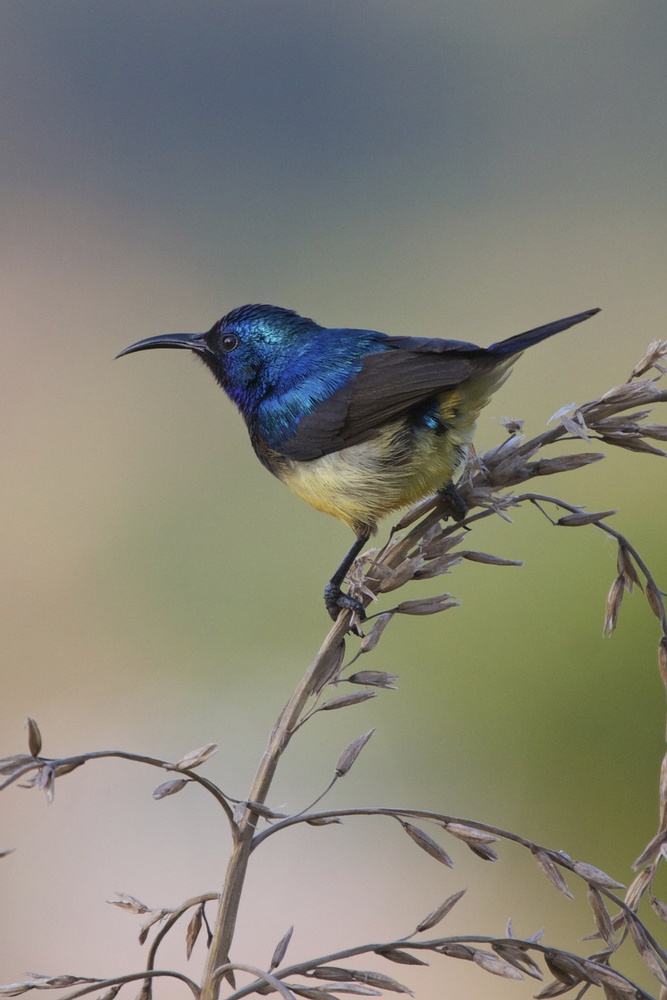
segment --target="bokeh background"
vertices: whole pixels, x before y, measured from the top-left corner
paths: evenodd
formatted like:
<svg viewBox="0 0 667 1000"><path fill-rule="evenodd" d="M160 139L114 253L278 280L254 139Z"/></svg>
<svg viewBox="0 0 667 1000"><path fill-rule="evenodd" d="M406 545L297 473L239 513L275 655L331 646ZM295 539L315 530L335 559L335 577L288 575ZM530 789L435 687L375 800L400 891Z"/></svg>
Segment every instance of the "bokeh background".
<svg viewBox="0 0 667 1000"><path fill-rule="evenodd" d="M37 717L50 755L116 747L172 759L211 740L222 748L204 770L232 794L244 795L276 715L326 632L321 588L351 540L345 528L297 501L255 461L239 417L207 374L180 352L158 352L112 361L129 342L160 332L204 329L231 307L258 300L291 307L321 322L486 343L590 306L604 307L600 317L529 352L479 421L480 449L504 437L499 416L523 417L532 434L563 404L585 401L624 380L650 340L666 335L667 6L651 0L419 0L30 1L6 0L0 7L2 334L1 386L2 754L25 749L24 716ZM554 531L536 511L523 510L512 526L500 521L475 528L473 547L526 562L522 570L466 564L444 581L463 607L434 618L396 621L367 665L400 673L400 689L351 710L318 716L293 743L278 776L271 804L299 809L321 791L343 746L373 726L377 732L354 769L330 797L331 804L401 804L433 808L498 824L600 866L627 883L632 860L654 831L665 705L656 669L657 624L639 595L624 603L617 635L601 639L604 602L616 565L613 543L594 530ZM2 797L0 846L18 849L1 864L0 980L18 980L27 971L108 975L141 967L137 918L105 904L118 889L163 907L220 885L228 846L223 819L196 788L157 803L149 794L162 777L141 766L104 761L62 779L50 808L38 792L13 789ZM372 820L275 837L255 859L234 957L266 965L278 939L294 923L291 959L404 934L452 891L470 890L442 930L502 934L509 916L521 936L546 926L549 942L576 950L592 927L580 885L573 904L557 894L522 853L503 847L501 864L487 865L453 844L454 872L437 865L388 822ZM573 502L620 511L615 519L665 581L665 466L660 458L617 451L600 464L546 486ZM525 997L535 990L445 959L403 977L423 996ZM183 933L164 951L163 967L185 962ZM203 957L201 942L190 964L195 980Z"/></svg>

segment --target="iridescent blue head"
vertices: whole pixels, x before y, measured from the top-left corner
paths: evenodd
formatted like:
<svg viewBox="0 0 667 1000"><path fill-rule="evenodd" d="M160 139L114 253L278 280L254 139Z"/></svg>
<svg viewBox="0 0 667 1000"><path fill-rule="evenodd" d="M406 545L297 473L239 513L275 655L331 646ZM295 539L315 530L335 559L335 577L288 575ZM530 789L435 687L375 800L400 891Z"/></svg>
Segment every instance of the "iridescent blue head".
<svg viewBox="0 0 667 1000"><path fill-rule="evenodd" d="M249 425L275 448L289 436L302 418L355 375L367 353L386 349L386 336L372 331L325 328L291 310L269 305L247 305L229 312L206 333L161 335L142 340L125 349L119 356L151 348L176 348L192 350L213 373L230 398L236 403Z"/></svg>
<svg viewBox="0 0 667 1000"><path fill-rule="evenodd" d="M205 333L160 335L139 341L122 351L118 357L138 351L156 348L178 348L192 350L213 373L223 388L244 412L268 393L282 378L287 370L304 352L309 350L321 327L291 310L269 305L245 305L226 314Z"/></svg>

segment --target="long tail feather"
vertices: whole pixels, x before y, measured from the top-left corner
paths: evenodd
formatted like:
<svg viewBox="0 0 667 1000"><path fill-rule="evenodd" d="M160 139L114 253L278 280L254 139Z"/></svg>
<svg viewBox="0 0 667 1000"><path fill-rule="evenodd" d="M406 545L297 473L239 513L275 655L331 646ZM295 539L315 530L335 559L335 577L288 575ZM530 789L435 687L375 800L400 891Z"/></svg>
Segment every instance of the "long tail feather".
<svg viewBox="0 0 667 1000"><path fill-rule="evenodd" d="M558 320L537 328L519 334L491 345L487 350L499 358L507 357L520 352L526 348L584 321L598 313L601 309L595 308L584 312Z"/></svg>

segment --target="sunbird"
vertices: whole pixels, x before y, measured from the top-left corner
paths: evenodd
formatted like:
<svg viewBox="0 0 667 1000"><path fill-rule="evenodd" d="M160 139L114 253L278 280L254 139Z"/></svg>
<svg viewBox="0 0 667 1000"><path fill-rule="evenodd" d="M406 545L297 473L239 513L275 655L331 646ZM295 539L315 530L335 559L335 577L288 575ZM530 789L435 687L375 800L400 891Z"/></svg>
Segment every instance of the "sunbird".
<svg viewBox="0 0 667 1000"><path fill-rule="evenodd" d="M503 383L522 350L594 316L600 309L593 309L538 327L483 348L465 341L388 335L372 330L323 327L289 309L254 303L230 311L204 333L179 333L154 336L134 343L117 356L154 348L179 348L195 352L243 415L254 451L264 467L315 508L339 518L353 530L357 538L325 588L323 600L334 621L342 609L350 609L365 617L362 603L341 590L346 574L383 516L439 491L454 519L464 519L467 507L452 481L474 434L477 415Z"/></svg>

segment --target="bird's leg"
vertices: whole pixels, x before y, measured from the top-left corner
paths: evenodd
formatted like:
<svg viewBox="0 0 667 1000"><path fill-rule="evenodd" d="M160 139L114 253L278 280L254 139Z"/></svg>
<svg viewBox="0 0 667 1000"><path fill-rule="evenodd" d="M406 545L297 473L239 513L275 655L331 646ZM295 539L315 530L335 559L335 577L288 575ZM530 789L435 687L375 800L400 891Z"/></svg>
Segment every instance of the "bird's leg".
<svg viewBox="0 0 667 1000"><path fill-rule="evenodd" d="M454 483L451 480L447 485L438 491L442 504L447 516L449 516L455 521L460 521L464 520L468 512L468 508L463 498Z"/></svg>
<svg viewBox="0 0 667 1000"><path fill-rule="evenodd" d="M361 618L365 618L365 612L362 602L342 592L341 585L345 579L347 573L355 559L369 539L371 532L367 528L356 540L331 578L324 591L324 599L327 610L331 618L335 621L341 610L348 609L357 613Z"/></svg>

